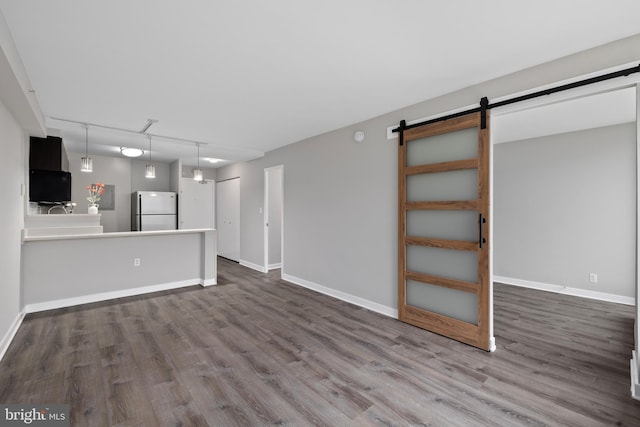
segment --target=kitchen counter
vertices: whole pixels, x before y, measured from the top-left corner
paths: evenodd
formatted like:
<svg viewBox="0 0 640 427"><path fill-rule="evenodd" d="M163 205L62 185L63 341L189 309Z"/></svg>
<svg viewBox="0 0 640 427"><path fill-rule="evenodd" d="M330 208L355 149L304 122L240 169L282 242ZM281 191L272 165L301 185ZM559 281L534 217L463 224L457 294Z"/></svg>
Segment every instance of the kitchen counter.
<svg viewBox="0 0 640 427"><path fill-rule="evenodd" d="M60 240L90 239L111 238L135 237L144 236L159 236L166 235L187 234L200 233L208 231L213 231L213 229L179 229L175 230L140 231L124 232L114 232L95 234L87 234L83 233L77 234L38 235L23 235L23 241L37 241Z"/></svg>

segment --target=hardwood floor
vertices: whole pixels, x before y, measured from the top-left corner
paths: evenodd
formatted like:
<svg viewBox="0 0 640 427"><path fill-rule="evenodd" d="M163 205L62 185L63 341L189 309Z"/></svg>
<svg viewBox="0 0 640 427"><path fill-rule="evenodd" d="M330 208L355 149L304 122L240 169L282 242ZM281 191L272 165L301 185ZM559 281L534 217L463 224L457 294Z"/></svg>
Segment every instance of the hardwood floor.
<svg viewBox="0 0 640 427"><path fill-rule="evenodd" d="M495 284L495 332L498 348L494 354L481 351L355 306L279 280L279 271L263 275L223 259L219 261L219 285L207 288L194 287L28 315L0 365L0 403L69 403L73 426L162 426L309 425L348 426L352 425L533 426L542 425L561 426L640 425L640 403L630 399L629 361L633 347L633 307Z"/></svg>

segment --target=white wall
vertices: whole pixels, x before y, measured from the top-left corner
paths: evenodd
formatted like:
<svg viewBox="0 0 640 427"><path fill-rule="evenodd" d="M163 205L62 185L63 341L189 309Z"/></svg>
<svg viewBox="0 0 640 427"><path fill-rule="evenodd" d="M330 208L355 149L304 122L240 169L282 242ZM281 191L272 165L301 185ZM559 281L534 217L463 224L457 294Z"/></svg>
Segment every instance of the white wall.
<svg viewBox="0 0 640 427"><path fill-rule="evenodd" d="M636 202L635 123L624 124L494 145L494 275L511 279L523 280L621 296L635 299L635 208ZM589 283L589 273L598 273L598 283Z"/></svg>
<svg viewBox="0 0 640 427"><path fill-rule="evenodd" d="M482 95L492 99L638 60L640 56L640 36L636 36L563 58L414 105L368 121L311 138L268 153L262 159L218 168L217 180L241 176L241 259L253 264L263 265L263 217L258 213L264 199L263 168L284 164L284 273L328 289L338 295L351 295L363 304L373 303L393 311L397 305L397 256L396 252L397 196L397 140L386 140L386 128L404 119L411 120L478 103ZM366 140L356 144L351 136L356 129L365 130Z"/></svg>
<svg viewBox="0 0 640 427"><path fill-rule="evenodd" d="M25 153L27 138L22 129L3 103L0 100L0 170L2 174L0 181L0 193L2 197L2 206L0 212L0 265L0 355L8 342L9 334L21 311L21 231L24 221L24 201L21 192L25 182Z"/></svg>

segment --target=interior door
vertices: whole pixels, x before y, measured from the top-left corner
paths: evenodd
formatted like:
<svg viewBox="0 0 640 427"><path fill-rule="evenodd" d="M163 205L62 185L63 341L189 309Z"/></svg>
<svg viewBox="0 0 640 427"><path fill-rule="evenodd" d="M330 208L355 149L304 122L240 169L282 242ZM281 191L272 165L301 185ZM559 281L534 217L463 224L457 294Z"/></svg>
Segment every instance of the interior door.
<svg viewBox="0 0 640 427"><path fill-rule="evenodd" d="M240 178L235 178L229 180L217 182L216 187L216 211L218 242L218 255L238 262L240 258Z"/></svg>
<svg viewBox="0 0 640 427"><path fill-rule="evenodd" d="M215 202L214 195L215 184L211 181L196 181L192 179L183 178L181 183L180 206L180 214L179 229L186 229L214 228L215 220L214 216L215 214L214 206Z"/></svg>
<svg viewBox="0 0 640 427"><path fill-rule="evenodd" d="M494 348L491 301L490 250L490 148L488 111L485 125L482 129L480 112L401 131L399 151L398 291L399 320L489 351Z"/></svg>

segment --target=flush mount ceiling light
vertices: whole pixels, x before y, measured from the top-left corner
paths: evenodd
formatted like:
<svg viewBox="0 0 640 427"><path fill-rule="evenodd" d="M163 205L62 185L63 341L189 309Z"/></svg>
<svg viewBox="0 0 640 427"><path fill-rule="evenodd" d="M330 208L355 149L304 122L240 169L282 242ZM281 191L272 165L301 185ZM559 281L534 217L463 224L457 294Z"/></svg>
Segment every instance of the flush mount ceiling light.
<svg viewBox="0 0 640 427"><path fill-rule="evenodd" d="M144 153L144 151L140 149L136 148L122 147L120 147L121 154L127 157L134 158L142 156Z"/></svg>
<svg viewBox="0 0 640 427"><path fill-rule="evenodd" d="M205 160L211 163L216 163L224 161L223 159L211 158L205 158Z"/></svg>
<svg viewBox="0 0 640 427"><path fill-rule="evenodd" d="M81 171L84 172L93 172L92 159L93 158L88 157L88 125L85 125L85 156L81 158Z"/></svg>
<svg viewBox="0 0 640 427"><path fill-rule="evenodd" d="M155 167L151 162L151 135L148 135L149 141L149 162L146 166L145 169L145 178L154 179L155 177Z"/></svg>
<svg viewBox="0 0 640 427"><path fill-rule="evenodd" d="M203 172L199 165L200 156L199 155L199 148L200 144L196 142L197 150L197 156L198 154L197 163L197 168L193 170L193 179L196 181L203 181Z"/></svg>

